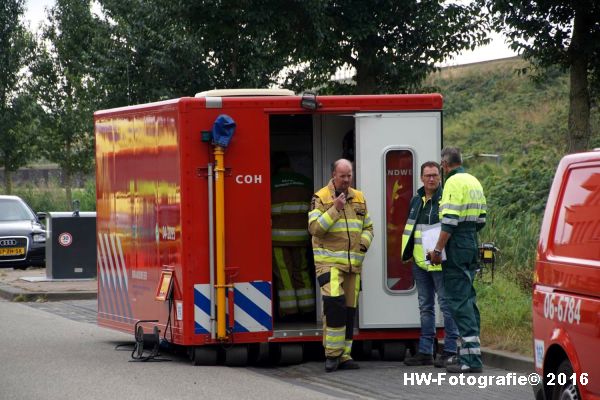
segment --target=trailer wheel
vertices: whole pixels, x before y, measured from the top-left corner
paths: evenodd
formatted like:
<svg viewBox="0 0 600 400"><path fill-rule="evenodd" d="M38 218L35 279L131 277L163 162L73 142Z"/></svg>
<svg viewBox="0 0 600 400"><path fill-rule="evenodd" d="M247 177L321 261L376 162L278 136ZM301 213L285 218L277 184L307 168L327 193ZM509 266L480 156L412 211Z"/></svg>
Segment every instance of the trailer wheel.
<svg viewBox="0 0 600 400"><path fill-rule="evenodd" d="M280 345L280 349L279 353L280 355L278 362L279 365L289 365L300 364L303 359L303 349L302 344L294 343L284 343Z"/></svg>
<svg viewBox="0 0 600 400"><path fill-rule="evenodd" d="M198 346L190 349L190 358L192 362L192 365L198 366L201 365L216 365L218 357L218 351L216 347L210 346Z"/></svg>
<svg viewBox="0 0 600 400"><path fill-rule="evenodd" d="M372 340L361 340L359 341L354 341L352 347L352 358L359 360L370 360L372 355L373 345Z"/></svg>
<svg viewBox="0 0 600 400"><path fill-rule="evenodd" d="M248 362L248 345L238 345L230 347L224 349L224 364L231 367L240 366L246 366Z"/></svg>
<svg viewBox="0 0 600 400"><path fill-rule="evenodd" d="M249 364L262 365L268 364L270 355L270 343L256 343L249 345Z"/></svg>
<svg viewBox="0 0 600 400"><path fill-rule="evenodd" d="M381 359L385 361L403 361L405 357L406 350L406 346L404 342L390 341L382 342L379 350Z"/></svg>

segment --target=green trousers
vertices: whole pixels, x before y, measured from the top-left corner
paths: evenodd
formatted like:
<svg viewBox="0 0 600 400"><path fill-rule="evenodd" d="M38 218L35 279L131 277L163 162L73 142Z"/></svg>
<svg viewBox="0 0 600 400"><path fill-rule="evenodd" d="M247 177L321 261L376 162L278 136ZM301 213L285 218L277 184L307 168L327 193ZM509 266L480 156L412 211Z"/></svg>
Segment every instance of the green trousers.
<svg viewBox="0 0 600 400"><path fill-rule="evenodd" d="M446 300L450 308L462 340L459 356L460 363L471 367L478 368L482 367L480 343L480 314L476 302L476 294L473 284L478 264L478 252L476 232L454 232L446 246L447 259L443 264L443 274Z"/></svg>

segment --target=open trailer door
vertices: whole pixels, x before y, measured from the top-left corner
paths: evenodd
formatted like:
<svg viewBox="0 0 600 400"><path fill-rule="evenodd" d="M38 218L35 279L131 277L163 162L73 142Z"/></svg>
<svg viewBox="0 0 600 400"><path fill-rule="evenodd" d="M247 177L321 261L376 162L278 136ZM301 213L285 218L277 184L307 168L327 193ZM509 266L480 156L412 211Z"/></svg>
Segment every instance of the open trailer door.
<svg viewBox="0 0 600 400"><path fill-rule="evenodd" d="M365 259L362 275L362 289L359 308L359 328L399 328L420 326L417 292L412 275L411 264L401 262L401 239L407 217L409 201L420 185L420 164L430 160L439 161L442 133L442 111L417 112L359 113L355 115L356 133L356 185L365 194L370 215L374 225L374 240Z"/></svg>

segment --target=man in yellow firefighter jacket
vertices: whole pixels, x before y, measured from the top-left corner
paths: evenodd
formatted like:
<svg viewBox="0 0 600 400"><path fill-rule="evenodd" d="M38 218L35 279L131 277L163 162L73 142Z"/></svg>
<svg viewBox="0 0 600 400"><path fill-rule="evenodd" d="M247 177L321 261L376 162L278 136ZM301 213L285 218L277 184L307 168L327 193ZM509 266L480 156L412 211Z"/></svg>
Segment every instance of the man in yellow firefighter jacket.
<svg viewBox="0 0 600 400"><path fill-rule="evenodd" d="M308 270L306 254L309 237L306 225L306 214L309 208L309 199L312 192L312 185L306 177L292 170L288 156L284 153L274 153L272 160L276 172L271 181L271 204L273 259L273 270L279 301L279 315L283 317L300 313L312 313L315 308L315 296L313 282Z"/></svg>
<svg viewBox="0 0 600 400"><path fill-rule="evenodd" d="M351 352L355 314L360 286L360 275L363 260L373 238L373 228L363 193L352 188L352 163L345 159L340 159L332 164L332 178L328 185L313 195L309 217L309 231L312 235L312 245L317 277L323 300L323 341L326 356L325 371L331 372L337 369L358 369L359 367L351 358Z"/></svg>

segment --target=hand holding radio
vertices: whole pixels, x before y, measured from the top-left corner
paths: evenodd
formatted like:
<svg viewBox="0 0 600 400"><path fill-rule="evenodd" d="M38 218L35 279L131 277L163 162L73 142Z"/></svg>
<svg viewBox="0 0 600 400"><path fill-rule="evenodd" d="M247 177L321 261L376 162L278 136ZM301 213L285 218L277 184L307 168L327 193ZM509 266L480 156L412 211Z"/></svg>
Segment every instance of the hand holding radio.
<svg viewBox="0 0 600 400"><path fill-rule="evenodd" d="M346 197L345 193L337 190L335 191L334 204L334 205L338 211L341 211L344 207L346 203Z"/></svg>

